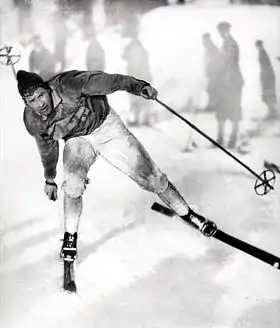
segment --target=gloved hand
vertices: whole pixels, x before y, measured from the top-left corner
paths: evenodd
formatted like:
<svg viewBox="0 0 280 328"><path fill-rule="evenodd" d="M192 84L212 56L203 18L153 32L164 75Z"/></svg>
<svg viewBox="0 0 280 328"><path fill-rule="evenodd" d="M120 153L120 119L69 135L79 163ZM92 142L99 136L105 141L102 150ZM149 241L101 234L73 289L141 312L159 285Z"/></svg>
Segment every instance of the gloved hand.
<svg viewBox="0 0 280 328"><path fill-rule="evenodd" d="M147 86L144 86L140 92L140 96L141 96L147 99L153 99L153 100L157 98L158 92L157 90L150 85L145 85Z"/></svg>
<svg viewBox="0 0 280 328"><path fill-rule="evenodd" d="M49 200L56 201L58 197L57 196L57 185L52 179L51 181L47 180L45 182L45 186L44 191L47 196L48 196Z"/></svg>

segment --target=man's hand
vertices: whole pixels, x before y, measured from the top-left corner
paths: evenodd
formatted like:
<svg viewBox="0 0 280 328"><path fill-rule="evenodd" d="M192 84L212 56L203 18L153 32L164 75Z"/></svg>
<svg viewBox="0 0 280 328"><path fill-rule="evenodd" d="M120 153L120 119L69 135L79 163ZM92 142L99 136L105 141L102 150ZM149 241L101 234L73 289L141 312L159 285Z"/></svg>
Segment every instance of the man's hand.
<svg viewBox="0 0 280 328"><path fill-rule="evenodd" d="M147 99L153 99L153 100L157 98L158 92L157 90L150 85L145 85L147 86L144 86L140 92L140 96L141 96Z"/></svg>
<svg viewBox="0 0 280 328"><path fill-rule="evenodd" d="M58 197L57 196L57 184L53 181L55 180L46 180L45 182L45 186L44 191L47 196L48 196L49 200L56 201Z"/></svg>

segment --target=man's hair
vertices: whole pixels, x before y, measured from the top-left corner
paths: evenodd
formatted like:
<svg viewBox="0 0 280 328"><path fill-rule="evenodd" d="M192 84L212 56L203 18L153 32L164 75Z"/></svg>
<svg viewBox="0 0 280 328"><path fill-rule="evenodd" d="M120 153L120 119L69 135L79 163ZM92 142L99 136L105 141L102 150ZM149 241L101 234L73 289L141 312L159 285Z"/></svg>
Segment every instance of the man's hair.
<svg viewBox="0 0 280 328"><path fill-rule="evenodd" d="M20 70L17 72L18 90L20 94L23 99L33 94L37 88L41 87L49 91L50 89L48 83L43 80L38 74L32 72L28 72L23 70Z"/></svg>
<svg viewBox="0 0 280 328"><path fill-rule="evenodd" d="M263 41L261 40L256 40L255 45L259 47L262 46L263 46Z"/></svg>
<svg viewBox="0 0 280 328"><path fill-rule="evenodd" d="M226 21L221 21L223 22L218 23L217 27L218 31L223 32L230 31L231 27L231 24L230 23Z"/></svg>

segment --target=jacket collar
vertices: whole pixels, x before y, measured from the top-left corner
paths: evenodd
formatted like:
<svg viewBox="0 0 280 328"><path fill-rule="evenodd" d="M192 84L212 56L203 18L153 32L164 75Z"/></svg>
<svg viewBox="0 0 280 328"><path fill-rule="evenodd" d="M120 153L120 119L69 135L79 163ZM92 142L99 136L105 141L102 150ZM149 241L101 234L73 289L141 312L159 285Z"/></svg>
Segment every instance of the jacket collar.
<svg viewBox="0 0 280 328"><path fill-rule="evenodd" d="M50 87L52 91L51 95L52 95L54 110L62 101L62 99L55 89L51 86Z"/></svg>

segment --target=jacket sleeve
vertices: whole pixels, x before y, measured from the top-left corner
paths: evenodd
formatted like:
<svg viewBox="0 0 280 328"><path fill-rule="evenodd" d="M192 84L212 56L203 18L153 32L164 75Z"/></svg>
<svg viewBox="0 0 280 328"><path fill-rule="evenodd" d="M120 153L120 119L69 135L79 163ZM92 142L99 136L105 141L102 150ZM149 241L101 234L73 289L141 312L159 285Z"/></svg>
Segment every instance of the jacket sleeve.
<svg viewBox="0 0 280 328"><path fill-rule="evenodd" d="M56 170L59 154L59 142L49 137L48 135L44 134L38 134L34 136L36 141L37 145L41 158L42 163L44 168L44 173L45 179L54 179L56 176Z"/></svg>
<svg viewBox="0 0 280 328"><path fill-rule="evenodd" d="M126 91L132 94L139 95L143 87L150 84L148 82L138 79L128 75L116 74L109 74L104 72L98 71L90 72L89 76L82 88L82 93L86 95L105 95L110 94L116 91Z"/></svg>

